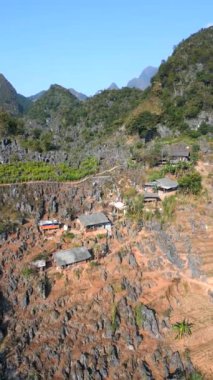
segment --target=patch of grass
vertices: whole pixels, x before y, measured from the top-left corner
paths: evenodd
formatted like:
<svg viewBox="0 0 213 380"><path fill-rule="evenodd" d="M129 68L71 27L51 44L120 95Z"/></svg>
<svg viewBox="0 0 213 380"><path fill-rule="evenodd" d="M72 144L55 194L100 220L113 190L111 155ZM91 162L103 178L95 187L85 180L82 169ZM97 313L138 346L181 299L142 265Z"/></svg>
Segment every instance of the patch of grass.
<svg viewBox="0 0 213 380"><path fill-rule="evenodd" d="M74 239L75 237L75 235L71 232L67 232L62 235L62 240L65 241L69 241Z"/></svg>
<svg viewBox="0 0 213 380"><path fill-rule="evenodd" d="M95 261L91 261L89 264L91 268L96 268L100 266L101 264L99 262Z"/></svg>
<svg viewBox="0 0 213 380"><path fill-rule="evenodd" d="M189 380L204 380L205 378L200 371L196 370L192 373L191 373L188 379Z"/></svg>
<svg viewBox="0 0 213 380"><path fill-rule="evenodd" d="M49 253L45 251L37 255L33 258L33 261L40 260L47 260L49 257Z"/></svg>
<svg viewBox="0 0 213 380"><path fill-rule="evenodd" d="M117 304L114 303L112 306L111 315L111 325L113 333L115 333L116 329L118 328L117 317Z"/></svg>
<svg viewBox="0 0 213 380"><path fill-rule="evenodd" d="M166 197L163 201L162 203L163 209L162 220L163 222L167 222L173 219L175 213L176 205L177 200L175 195L171 195L173 196Z"/></svg>
<svg viewBox="0 0 213 380"><path fill-rule="evenodd" d="M136 323L139 328L141 328L143 324L143 318L142 314L143 304L139 303L141 304L137 304L135 307L134 311Z"/></svg>
<svg viewBox="0 0 213 380"><path fill-rule="evenodd" d="M21 272L23 277L26 278L28 278L34 275L35 275L36 272L33 268L25 267L21 270L23 271Z"/></svg>
<svg viewBox="0 0 213 380"><path fill-rule="evenodd" d="M102 240L100 239L106 238L106 234L97 234L97 239Z"/></svg>
<svg viewBox="0 0 213 380"><path fill-rule="evenodd" d="M123 288L121 283L116 283L112 285L114 292L115 293L119 293L123 291Z"/></svg>

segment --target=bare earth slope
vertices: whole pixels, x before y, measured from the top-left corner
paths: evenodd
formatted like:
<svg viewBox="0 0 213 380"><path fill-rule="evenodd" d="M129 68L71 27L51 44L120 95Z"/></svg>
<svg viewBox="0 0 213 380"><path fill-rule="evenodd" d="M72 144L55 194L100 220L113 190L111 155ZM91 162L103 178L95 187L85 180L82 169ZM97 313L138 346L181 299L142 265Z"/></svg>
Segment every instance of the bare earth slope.
<svg viewBox="0 0 213 380"><path fill-rule="evenodd" d="M213 379L213 278L212 203L210 175L213 166L199 163L198 168L203 177L203 183L206 190L200 198L180 198L174 219L163 230L159 223L146 222L142 229L120 216L113 216L109 204L122 189L121 183L128 182L127 173L117 171L98 179L92 179L80 184L44 184L18 185L1 188L1 211L8 214L11 210L31 214L29 221L7 236L1 235L0 260L1 275L0 356L0 379L168 379L188 379L195 369L201 371L208 380ZM70 219L70 213L104 210L113 222L112 237L107 239L102 232L86 234L76 230ZM77 246L83 243L94 251L94 260L74 266L65 270L57 270L51 254L57 249ZM42 217L54 216L71 225L73 236L66 235L62 230L44 235L38 231L35 221ZM177 341L171 325L186 318L192 325L192 335ZM31 262L40 255L48 259L48 266L45 272L33 273L29 270Z"/></svg>

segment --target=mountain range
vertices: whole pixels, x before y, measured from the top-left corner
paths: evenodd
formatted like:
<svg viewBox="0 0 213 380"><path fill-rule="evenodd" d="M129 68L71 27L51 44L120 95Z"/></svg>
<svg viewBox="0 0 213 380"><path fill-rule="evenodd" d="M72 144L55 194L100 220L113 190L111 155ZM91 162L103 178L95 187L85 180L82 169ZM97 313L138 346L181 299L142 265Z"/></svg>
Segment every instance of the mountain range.
<svg viewBox="0 0 213 380"><path fill-rule="evenodd" d="M16 139L26 150L22 155L33 157L33 152L37 151L46 157L47 151L52 151L51 160L58 160L61 152L68 152L69 159L76 156L76 160L81 159L90 152L100 157L106 158L111 156L112 161L116 156L108 152L113 151L117 143L120 148L120 160L126 159L130 148L128 140L131 135L136 139L143 139L147 142L159 136L184 133L192 134L203 124L212 125L213 121L212 107L213 103L212 86L212 50L213 28L209 27L196 33L177 45L171 57L161 64L157 72L152 66L144 70L138 79L140 87L145 78L147 85L150 80L150 76L154 75L150 86L144 91L134 87L138 82L134 80L129 82L132 87L126 87L119 89L114 82L108 89L88 98L72 89L66 89L58 85L52 85L49 90L40 92L29 99L18 94L13 87L1 73L0 80L0 108L14 116L18 115L23 124L21 135L19 126L15 133L20 133ZM11 128L3 126L1 135L5 137ZM2 160L10 160L4 153ZM44 146L43 141L47 139L49 143Z"/></svg>
<svg viewBox="0 0 213 380"><path fill-rule="evenodd" d="M31 103L36 101L45 94L45 89L36 94L26 97L17 93L15 89L9 81L5 78L3 74L0 74L0 107L15 115L22 114L28 108ZM137 88L143 90L147 88L150 84L151 78L157 73L157 68L149 66L143 70L140 76L131 80L127 83L127 87L133 88ZM79 92L72 88L69 88L69 91L78 99L82 101L87 100L88 96L80 92ZM116 83L113 82L107 89L110 90L118 90L119 88ZM102 92L101 90L96 93Z"/></svg>

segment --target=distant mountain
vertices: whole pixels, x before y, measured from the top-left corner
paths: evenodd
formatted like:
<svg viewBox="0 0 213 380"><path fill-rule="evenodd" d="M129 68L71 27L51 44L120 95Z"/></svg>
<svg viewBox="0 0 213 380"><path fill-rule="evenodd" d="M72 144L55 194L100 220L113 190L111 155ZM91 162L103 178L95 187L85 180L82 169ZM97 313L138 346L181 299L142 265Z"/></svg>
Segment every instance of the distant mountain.
<svg viewBox="0 0 213 380"><path fill-rule="evenodd" d="M5 111L13 115L17 115L21 114L28 108L30 104L30 100L22 95L18 94L15 89L9 81L5 78L3 74L0 74L0 109Z"/></svg>
<svg viewBox="0 0 213 380"><path fill-rule="evenodd" d="M43 92L43 93L37 100L33 102L27 114L27 117L37 121L40 125L44 125L48 124L49 125L53 124L62 118L66 119L65 115L69 114L71 118L71 113L73 109L76 109L80 103L78 99L67 89L59 85L55 84L50 86L49 90ZM64 120L61 120L62 125Z"/></svg>
<svg viewBox="0 0 213 380"><path fill-rule="evenodd" d="M78 100L82 101L86 100L88 97L84 94L79 92L72 88L69 89L69 90L73 96L74 95Z"/></svg>
<svg viewBox="0 0 213 380"><path fill-rule="evenodd" d="M38 93L29 97L29 99L33 102L37 101L41 96L43 96L46 91L44 90L42 91L41 91Z"/></svg>
<svg viewBox="0 0 213 380"><path fill-rule="evenodd" d="M142 90L146 89L150 85L152 77L157 73L158 69L158 68L150 66L143 70L140 76L131 80L127 83L127 87L133 88L134 87Z"/></svg>
<svg viewBox="0 0 213 380"><path fill-rule="evenodd" d="M114 83L110 83L112 84L108 87L108 90L118 90L119 88L116 83L112 82Z"/></svg>
<svg viewBox="0 0 213 380"><path fill-rule="evenodd" d="M67 90L79 100L83 101L87 99L88 97L84 94L79 92L72 88L71 88ZM40 99L47 91L45 91L43 90L36 94L29 97L29 99L33 102L34 102Z"/></svg>

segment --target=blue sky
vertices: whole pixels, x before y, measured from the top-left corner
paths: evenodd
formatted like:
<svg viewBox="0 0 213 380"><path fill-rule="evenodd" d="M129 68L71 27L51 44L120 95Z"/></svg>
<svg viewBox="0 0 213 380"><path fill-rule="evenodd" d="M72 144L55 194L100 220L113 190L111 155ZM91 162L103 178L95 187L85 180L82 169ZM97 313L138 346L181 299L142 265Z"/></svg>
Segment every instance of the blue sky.
<svg viewBox="0 0 213 380"><path fill-rule="evenodd" d="M196 31L213 23L213 0L145 0L17 0L0 0L1 19L0 28L0 70L14 86L18 92L28 96L48 88L53 82L68 87L72 87L79 91L90 95L101 89L107 88L112 82L116 82L120 87L125 85L132 78L139 75L146 66L157 66L172 53L173 46Z"/></svg>

